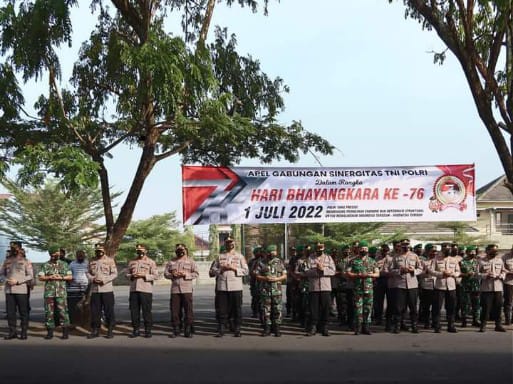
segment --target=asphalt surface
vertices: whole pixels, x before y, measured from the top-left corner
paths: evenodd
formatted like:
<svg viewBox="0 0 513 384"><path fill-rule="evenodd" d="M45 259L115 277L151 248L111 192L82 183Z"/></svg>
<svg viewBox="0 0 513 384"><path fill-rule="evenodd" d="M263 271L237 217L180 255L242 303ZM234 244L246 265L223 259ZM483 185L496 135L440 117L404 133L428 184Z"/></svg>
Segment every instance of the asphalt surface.
<svg viewBox="0 0 513 384"><path fill-rule="evenodd" d="M331 322L331 337L307 337L295 323L285 320L282 337L260 337L260 327L256 320L249 317L249 291L244 292L244 318L241 339L228 334L222 340L214 337L216 327L213 306L213 286L201 286L196 289L194 298L196 335L191 339L181 337L170 339L169 309L169 286L156 286L153 310L155 325L152 339L129 339L128 287L115 287L117 323L114 339L86 339L87 329L77 326L69 340L61 340L58 336L50 341L44 340L42 294L41 287L37 287L32 296L31 322L28 340L0 340L0 383L181 383L185 382L194 383L377 383L511 383L513 379L513 334L511 326L506 333L494 332L492 326L484 333L479 333L476 328L459 329L458 334L435 334L430 330L423 330L417 335L406 332L396 335L384 332L383 327L374 327L372 336L362 335L356 336ZM0 332L5 333L7 329L6 320L0 320ZM4 309L3 293L0 297L0 311Z"/></svg>

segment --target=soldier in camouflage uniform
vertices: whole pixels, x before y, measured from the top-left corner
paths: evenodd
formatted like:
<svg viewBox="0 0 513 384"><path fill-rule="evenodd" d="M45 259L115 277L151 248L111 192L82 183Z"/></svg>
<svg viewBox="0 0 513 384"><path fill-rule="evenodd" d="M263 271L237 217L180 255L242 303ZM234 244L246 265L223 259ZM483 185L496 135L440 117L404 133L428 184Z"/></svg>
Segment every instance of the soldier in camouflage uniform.
<svg viewBox="0 0 513 384"><path fill-rule="evenodd" d="M282 282L286 280L287 276L285 266L282 260L278 257L276 245L269 245L266 250L267 255L258 262L255 271L256 278L259 283L260 299L260 303L263 315L264 329L261 336L269 336L272 329L277 337L281 337L280 327L282 319Z"/></svg>
<svg viewBox="0 0 513 384"><path fill-rule="evenodd" d="M308 268L308 258L310 254L311 250L311 246L307 246L302 249L302 254L296 265L295 274L299 279L299 288L297 305L298 309L298 317L301 326L305 328L308 326L310 319L309 286L309 281L306 272Z"/></svg>
<svg viewBox="0 0 513 384"><path fill-rule="evenodd" d="M339 248L339 252L335 261L336 269L336 296L336 303L337 307L338 319L341 325L348 324L348 316L349 312L347 295L346 291L348 282L348 280L345 275L345 271L349 260L349 246L344 244Z"/></svg>
<svg viewBox="0 0 513 384"><path fill-rule="evenodd" d="M478 276L478 261L476 257L476 246L469 246L466 250L466 257L460 261L460 266L462 281L461 285L463 290L462 301L462 327L467 327L467 315L471 310L473 322L472 323L473 326L479 326L478 320L480 316L480 282Z"/></svg>
<svg viewBox="0 0 513 384"><path fill-rule="evenodd" d="M72 273L67 263L59 259L60 254L59 247L51 246L48 250L50 256L50 260L42 266L38 275L40 281L45 282L44 291L45 325L47 329L47 334L45 339L49 339L53 338L53 333L55 326L55 315L58 313L63 330L62 339L68 339L69 335L69 328L70 322L67 305L67 301L66 282L72 280Z"/></svg>
<svg viewBox="0 0 513 384"><path fill-rule="evenodd" d="M299 284L300 279L295 274L296 267L298 262L301 257L302 249L300 252L299 248L291 247L291 256L286 267L287 271L287 292L291 294L287 296L287 307L290 299L290 308L292 316L292 321L297 321L298 317L298 308Z"/></svg>
<svg viewBox="0 0 513 384"><path fill-rule="evenodd" d="M263 254L261 246L253 248L253 253L254 257L248 261L249 279L250 290L251 300L252 318L259 318L260 307L259 301L260 299L258 284L255 273L255 269Z"/></svg>
<svg viewBox="0 0 513 384"><path fill-rule="evenodd" d="M379 269L375 260L368 256L368 243L365 241L359 241L359 254L348 263L346 270L346 275L350 278L354 280L354 329L355 335L359 335L361 326L361 333L369 335L371 334L370 326L371 322L371 316L373 305L373 280L379 277Z"/></svg>

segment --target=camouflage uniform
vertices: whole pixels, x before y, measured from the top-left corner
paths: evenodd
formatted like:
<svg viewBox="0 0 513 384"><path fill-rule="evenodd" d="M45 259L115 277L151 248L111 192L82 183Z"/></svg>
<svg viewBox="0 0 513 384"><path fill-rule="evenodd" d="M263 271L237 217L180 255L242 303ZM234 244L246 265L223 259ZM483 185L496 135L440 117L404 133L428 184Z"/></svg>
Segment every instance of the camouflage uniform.
<svg viewBox="0 0 513 384"><path fill-rule="evenodd" d="M463 290L462 301L462 327L465 327L467 323L467 315L471 312L474 326L478 326L478 320L480 317L480 282L478 278L478 262L476 258L465 258L460 263L461 274L466 274L470 272L474 272L473 276L463 276L461 284Z"/></svg>
<svg viewBox="0 0 513 384"><path fill-rule="evenodd" d="M45 281L44 292L45 325L47 329L55 329L55 314L58 313L61 325L64 327L68 327L70 323L69 315L67 305L66 281L60 280L51 280ZM57 260L56 262L47 262L42 266L38 276L49 276L57 274L63 276L71 276L72 274L67 263L61 260Z"/></svg>
<svg viewBox="0 0 513 384"><path fill-rule="evenodd" d="M301 326L305 327L309 323L310 317L310 310L309 291L310 293L309 285L309 281L305 274L308 269L308 257L303 257L298 260L295 273L300 275L301 277L299 284L298 300L297 301L298 313Z"/></svg>
<svg viewBox="0 0 513 384"><path fill-rule="evenodd" d="M254 257L248 261L249 279L251 301L252 317L254 318L258 317L259 311L260 306L259 301L260 300L259 295L258 281L256 280L255 271L257 265L260 259L260 253L261 251L259 247L253 249Z"/></svg>
<svg viewBox="0 0 513 384"><path fill-rule="evenodd" d="M354 307L355 311L354 316L354 322L355 330L358 330L360 325L363 327L368 328L371 322L371 316L373 305L373 278L369 277L364 278L354 278ZM354 258L348 263L346 271L354 273L379 273L379 269L375 260L370 257L367 256Z"/></svg>
<svg viewBox="0 0 513 384"><path fill-rule="evenodd" d="M266 328L273 326L280 325L282 321L282 282L277 282L259 281L260 304L263 315L263 321ZM258 262L254 273L259 276L272 277L278 277L283 276L286 272L283 261L278 257L274 257L269 260L263 258Z"/></svg>
<svg viewBox="0 0 513 384"><path fill-rule="evenodd" d="M338 276L336 287L337 296L336 297L336 301L338 316L338 318L341 324L346 324L350 322L348 317L350 312L349 308L349 304L347 292L348 286L348 279L344 275L349 261L349 257L342 258L341 256L336 259L336 269Z"/></svg>

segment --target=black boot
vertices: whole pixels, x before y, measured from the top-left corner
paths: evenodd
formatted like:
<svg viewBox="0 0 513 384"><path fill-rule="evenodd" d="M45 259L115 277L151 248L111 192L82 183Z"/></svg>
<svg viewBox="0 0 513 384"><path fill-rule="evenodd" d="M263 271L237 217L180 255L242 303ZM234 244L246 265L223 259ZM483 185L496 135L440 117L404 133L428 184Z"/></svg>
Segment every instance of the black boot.
<svg viewBox="0 0 513 384"><path fill-rule="evenodd" d="M266 324L263 329L262 333L261 334L262 337L266 337L270 335L271 334L271 330L269 326L269 325Z"/></svg>
<svg viewBox="0 0 513 384"><path fill-rule="evenodd" d="M316 333L316 326L314 326L310 327L307 331L306 336L314 336Z"/></svg>
<svg viewBox="0 0 513 384"><path fill-rule="evenodd" d="M235 326L234 333L234 337L238 337L239 339L242 335L241 334L240 328L236 327Z"/></svg>
<svg viewBox="0 0 513 384"><path fill-rule="evenodd" d="M179 335L179 331L178 331L177 327L173 327L170 336L169 334L169 338L175 338Z"/></svg>
<svg viewBox="0 0 513 384"><path fill-rule="evenodd" d="M385 332L389 332L392 331L392 325L390 319L387 318L385 322Z"/></svg>
<svg viewBox="0 0 513 384"><path fill-rule="evenodd" d="M467 326L467 320L465 315L462 319L462 323L461 326L462 328L466 328Z"/></svg>
<svg viewBox="0 0 513 384"><path fill-rule="evenodd" d="M484 333L486 330L486 322L484 321L482 321L480 327L479 332Z"/></svg>
<svg viewBox="0 0 513 384"><path fill-rule="evenodd" d="M65 340L69 339L69 327L65 326L63 326L62 331L62 335L61 339Z"/></svg>
<svg viewBox="0 0 513 384"><path fill-rule="evenodd" d="M360 334L361 326L360 328L360 323L358 322L356 322L354 328L354 335L358 335Z"/></svg>
<svg viewBox="0 0 513 384"><path fill-rule="evenodd" d="M192 338L192 334L191 327L190 325L186 325L185 328L184 333L184 337L188 338Z"/></svg>
<svg viewBox="0 0 513 384"><path fill-rule="evenodd" d="M275 328L274 333L276 338L277 337L281 337L281 334L280 325L276 325Z"/></svg>
<svg viewBox="0 0 513 384"><path fill-rule="evenodd" d="M362 327L362 334L369 335L373 334L372 333L368 324L364 324Z"/></svg>
<svg viewBox="0 0 513 384"><path fill-rule="evenodd" d="M146 338L150 338L152 337L152 333L151 328L145 328L145 329L144 337Z"/></svg>
<svg viewBox="0 0 513 384"><path fill-rule="evenodd" d="M136 329L134 328L131 335L128 337L133 338L135 338L140 336L140 332L139 329Z"/></svg>
<svg viewBox="0 0 513 384"><path fill-rule="evenodd" d="M47 334L44 338L44 339L49 340L53 338L53 329L49 328L47 328Z"/></svg>
<svg viewBox="0 0 513 384"><path fill-rule="evenodd" d="M108 339L112 339L114 337L113 332L113 327L109 327L107 331L107 333L105 337Z"/></svg>
<svg viewBox="0 0 513 384"><path fill-rule="evenodd" d="M449 321L448 326L447 332L448 331L450 333L457 333L457 331L454 324L454 321Z"/></svg>
<svg viewBox="0 0 513 384"><path fill-rule="evenodd" d="M511 325L511 311L507 311L505 314L505 325L507 326Z"/></svg>
<svg viewBox="0 0 513 384"><path fill-rule="evenodd" d="M26 326L22 326L21 328L21 332L19 338L21 340L26 340L27 338L27 328Z"/></svg>
<svg viewBox="0 0 513 384"><path fill-rule="evenodd" d="M224 326L223 324L219 324L217 330L217 334L214 336L219 338L224 336Z"/></svg>
<svg viewBox="0 0 513 384"><path fill-rule="evenodd" d="M99 329L97 328L92 328L91 332L88 336L87 334L87 339L91 339L99 337Z"/></svg>
<svg viewBox="0 0 513 384"><path fill-rule="evenodd" d="M412 333L417 334L419 333L418 326L417 328L417 324L416 322L412 322L411 331Z"/></svg>
<svg viewBox="0 0 513 384"><path fill-rule="evenodd" d="M16 328L14 327L9 327L9 333L4 338L4 340L9 340L17 338Z"/></svg>
<svg viewBox="0 0 513 384"><path fill-rule="evenodd" d="M506 332L505 328L502 326L501 321L497 321L496 323L495 330L497 332Z"/></svg>

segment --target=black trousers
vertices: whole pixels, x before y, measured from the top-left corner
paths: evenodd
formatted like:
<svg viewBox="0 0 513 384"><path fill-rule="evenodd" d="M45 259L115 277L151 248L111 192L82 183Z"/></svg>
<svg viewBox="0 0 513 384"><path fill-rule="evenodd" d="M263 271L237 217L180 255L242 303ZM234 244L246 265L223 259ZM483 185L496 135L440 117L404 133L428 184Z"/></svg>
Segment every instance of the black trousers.
<svg viewBox="0 0 513 384"><path fill-rule="evenodd" d="M352 327L354 323L354 289L352 288L347 288L349 289L345 289L342 291L346 294L347 306L347 314L348 324L351 328Z"/></svg>
<svg viewBox="0 0 513 384"><path fill-rule="evenodd" d="M105 318L108 328L113 328L115 324L114 299L114 292L105 292L101 293L92 293L90 298L91 318L91 326L94 330L101 327L101 320L102 308Z"/></svg>
<svg viewBox="0 0 513 384"><path fill-rule="evenodd" d="M142 313L144 324L145 329L151 329L152 325L152 293L140 292L130 292L129 297L129 303L131 316L132 326L135 329L139 329L140 325L140 315L142 309Z"/></svg>
<svg viewBox="0 0 513 384"><path fill-rule="evenodd" d="M450 326L454 324L455 320L456 296L456 290L436 290L435 288L434 294L432 315L433 313L433 322L435 329L440 328L440 324L441 308L445 300L445 305L447 317L447 320Z"/></svg>
<svg viewBox="0 0 513 384"><path fill-rule="evenodd" d="M16 311L18 311L20 319L21 327L26 329L28 326L29 300L27 294L6 294L6 306L8 325L10 329L16 328Z"/></svg>
<svg viewBox="0 0 513 384"><path fill-rule="evenodd" d="M431 314L431 320L433 316L434 304L433 306L435 291L434 289L426 289L420 288L419 294L420 304L419 302L420 312L420 320L426 324L429 324L430 318L430 312Z"/></svg>
<svg viewBox="0 0 513 384"><path fill-rule="evenodd" d="M503 284L504 290L504 312L505 316L511 320L512 314L513 294L513 285Z"/></svg>
<svg viewBox="0 0 513 384"><path fill-rule="evenodd" d="M373 296L373 300L374 320L381 321L383 317L385 296L387 298L389 294L388 292L386 279L379 278L374 288Z"/></svg>
<svg viewBox="0 0 513 384"><path fill-rule="evenodd" d="M503 304L503 292L481 292L481 322L486 323L489 319L493 320L497 323L501 323L501 311Z"/></svg>
<svg viewBox="0 0 513 384"><path fill-rule="evenodd" d="M182 293L178 294L171 294L171 306L172 322L172 326L178 328L181 323L182 314L183 312L185 325L189 326L193 324L193 302L192 293Z"/></svg>
<svg viewBox="0 0 513 384"><path fill-rule="evenodd" d="M236 331L239 330L242 322L242 291L217 291L217 299L219 315L219 323L224 325L230 317L233 321L234 327Z"/></svg>
<svg viewBox="0 0 513 384"><path fill-rule="evenodd" d="M310 292L309 295L310 306L311 316L311 323L308 327L316 326L322 331L326 328L329 316L331 305L331 291L318 291L316 292Z"/></svg>
<svg viewBox="0 0 513 384"><path fill-rule="evenodd" d="M416 324L418 316L417 307L418 289L416 288L407 289L399 288L390 289L393 298L393 318L394 324L399 325L403 321L403 316L406 312L406 309L408 309L410 314L410 319L412 324Z"/></svg>

